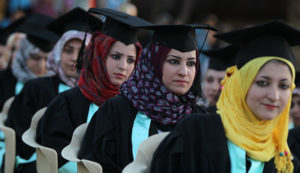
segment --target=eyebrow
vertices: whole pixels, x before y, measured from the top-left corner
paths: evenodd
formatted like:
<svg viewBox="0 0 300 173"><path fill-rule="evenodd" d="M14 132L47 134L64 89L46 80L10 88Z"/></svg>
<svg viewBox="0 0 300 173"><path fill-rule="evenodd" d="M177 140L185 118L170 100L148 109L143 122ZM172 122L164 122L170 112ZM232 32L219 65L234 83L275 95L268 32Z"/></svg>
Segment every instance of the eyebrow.
<svg viewBox="0 0 300 173"><path fill-rule="evenodd" d="M113 51L113 53L115 53L119 55L125 55L122 53L117 51ZM128 57L132 57L130 58L137 57L134 55L128 55Z"/></svg>
<svg viewBox="0 0 300 173"><path fill-rule="evenodd" d="M174 55L168 55L177 59L181 59L181 57ZM197 58L195 57L191 57L187 58L187 60L193 60Z"/></svg>
<svg viewBox="0 0 300 173"><path fill-rule="evenodd" d="M257 76L268 80L271 80L271 78L267 76L261 75L263 76ZM288 79L286 78L282 78L284 79L280 79L280 81L288 81Z"/></svg>

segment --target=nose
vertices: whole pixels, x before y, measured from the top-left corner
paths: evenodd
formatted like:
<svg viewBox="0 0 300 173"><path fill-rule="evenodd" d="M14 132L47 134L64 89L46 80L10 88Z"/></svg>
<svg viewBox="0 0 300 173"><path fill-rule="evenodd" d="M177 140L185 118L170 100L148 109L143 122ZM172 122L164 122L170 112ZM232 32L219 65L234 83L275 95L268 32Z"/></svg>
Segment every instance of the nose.
<svg viewBox="0 0 300 173"><path fill-rule="evenodd" d="M267 96L269 100L274 102L275 101L279 99L279 88L275 86L272 86L268 91L268 95Z"/></svg>
<svg viewBox="0 0 300 173"><path fill-rule="evenodd" d="M122 58L119 60L118 67L120 70L125 70L127 66L127 59L126 58Z"/></svg>
<svg viewBox="0 0 300 173"><path fill-rule="evenodd" d="M188 69L186 65L181 65L179 71L178 69L178 74L181 76L186 76L188 73Z"/></svg>

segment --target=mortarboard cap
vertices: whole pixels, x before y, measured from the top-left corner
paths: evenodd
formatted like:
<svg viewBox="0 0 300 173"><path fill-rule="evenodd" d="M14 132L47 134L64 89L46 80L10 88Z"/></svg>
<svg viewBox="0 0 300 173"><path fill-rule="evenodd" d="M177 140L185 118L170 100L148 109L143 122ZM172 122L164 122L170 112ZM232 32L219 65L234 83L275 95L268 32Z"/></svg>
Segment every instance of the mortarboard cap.
<svg viewBox="0 0 300 173"><path fill-rule="evenodd" d="M89 12L106 16L106 21L105 19L104 25L101 32L110 36L122 42L127 45L138 42L137 31L138 31L138 27L152 25L151 23L135 16L132 16L125 13L110 9L106 8L91 8L87 11Z"/></svg>
<svg viewBox="0 0 300 173"><path fill-rule="evenodd" d="M142 28L147 29L154 30L154 34L152 36L151 43L152 43L175 49L180 51L185 52L191 51L197 49L197 43L195 33L195 29L197 29L212 30L217 31L217 29L206 24L183 24L181 25L155 25L142 27Z"/></svg>
<svg viewBox="0 0 300 173"><path fill-rule="evenodd" d="M103 23L101 20L82 9L78 7L76 8L75 8L69 12L57 18L47 26L49 28L48 29L61 36L62 35L67 31L71 30L75 30L79 31L92 33L97 30L101 30Z"/></svg>
<svg viewBox="0 0 300 173"><path fill-rule="evenodd" d="M21 25L23 21L24 23L25 17L23 17L14 21L8 26L4 28L0 28L0 45L6 45L6 42L9 36L16 31L16 28L19 27L20 23Z"/></svg>
<svg viewBox="0 0 300 173"><path fill-rule="evenodd" d="M16 30L18 32L22 32L27 34L27 39L34 45L41 49L43 51L48 52L53 49L52 48L59 37L54 33L48 30L46 27L49 23L53 21L53 18L50 17L42 14L35 13L26 19Z"/></svg>
<svg viewBox="0 0 300 173"><path fill-rule="evenodd" d="M295 59L291 47L300 44L300 32L296 29L288 25L280 20L276 20L270 22L238 30L225 33L217 34L214 36L217 38L225 41L232 44L240 47L236 57L236 65L240 68L249 61L255 58L263 56L274 56L284 58L294 63Z"/></svg>
<svg viewBox="0 0 300 173"><path fill-rule="evenodd" d="M208 69L213 69L219 71L224 71L229 67L235 64L234 63L235 56L239 49L237 47L230 45L223 48L209 50L203 51L202 52L210 58Z"/></svg>

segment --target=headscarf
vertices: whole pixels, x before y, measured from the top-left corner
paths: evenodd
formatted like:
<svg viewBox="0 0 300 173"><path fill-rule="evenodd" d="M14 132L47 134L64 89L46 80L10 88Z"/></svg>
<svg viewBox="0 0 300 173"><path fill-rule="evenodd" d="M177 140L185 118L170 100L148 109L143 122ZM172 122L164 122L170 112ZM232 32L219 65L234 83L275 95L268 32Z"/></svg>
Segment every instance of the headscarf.
<svg viewBox="0 0 300 173"><path fill-rule="evenodd" d="M171 49L163 46L154 44L150 44L144 49L139 62L133 73L129 79L123 83L120 89L122 95L129 99L135 108L145 114L154 121L161 125L173 127L177 122L183 118L185 114L189 114L192 112L192 108L195 104L198 96L194 90L199 90L200 87L195 87L200 85L200 74L198 52L197 54L196 73L192 88L185 94L181 96L176 95L167 89L165 85L162 82L162 71L163 63L166 59L167 55Z"/></svg>
<svg viewBox="0 0 300 173"><path fill-rule="evenodd" d="M22 39L18 50L17 50L15 59L12 66L12 71L14 76L20 81L24 83L31 79L38 77L34 74L34 73L29 70L26 64L27 60L33 55L36 54L41 51L38 47L34 46L27 38L23 38L25 39ZM53 72L47 72L46 76L53 74Z"/></svg>
<svg viewBox="0 0 300 173"><path fill-rule="evenodd" d="M90 42L85 52L85 57L83 61L83 67L81 71L81 75L79 81L79 87L81 91L85 97L99 106L109 98L114 96L119 93L119 87L114 86L110 81L107 71L106 64L106 58L110 50L114 43L119 41L111 37L100 32L94 33ZM137 42L135 45L137 49L136 63L138 62L142 49L141 45Z"/></svg>
<svg viewBox="0 0 300 173"><path fill-rule="evenodd" d="M62 81L67 85L71 87L74 87L76 84L77 79L67 76L61 67L61 58L64 46L69 40L76 39L83 41L85 33L80 31L70 30L72 31L69 31L65 32L55 45L53 49L49 55L48 54L47 64L47 68L52 71L59 76ZM85 40L85 45L88 45L91 35L87 33L86 42Z"/></svg>
<svg viewBox="0 0 300 173"><path fill-rule="evenodd" d="M276 57L259 57L261 58L256 58L250 61L240 69L235 66L228 68L226 73L227 73L222 83L224 87L217 103L218 114L220 114L227 138L240 147L246 150L247 156L256 160L264 162L268 161L275 157L275 165L278 172L284 172L289 173L293 171L293 165L291 161L291 154L287 144L288 128L289 113L291 102L291 96L284 110L277 117L272 120L258 120L249 108L246 102L246 97L254 79L264 65L271 60L277 60L282 61L288 65L292 72L292 80L294 83L295 77L295 70L292 63L282 58ZM296 87L293 82L290 90L292 96L292 90Z"/></svg>

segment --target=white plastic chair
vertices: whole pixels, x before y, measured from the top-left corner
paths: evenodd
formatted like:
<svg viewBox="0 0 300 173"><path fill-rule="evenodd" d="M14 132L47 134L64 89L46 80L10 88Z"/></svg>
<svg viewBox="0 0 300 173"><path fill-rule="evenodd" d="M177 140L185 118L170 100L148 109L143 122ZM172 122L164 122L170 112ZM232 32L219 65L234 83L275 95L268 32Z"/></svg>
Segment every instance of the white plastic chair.
<svg viewBox="0 0 300 173"><path fill-rule="evenodd" d="M32 118L31 125L29 129L25 131L23 135L22 136L22 140L28 145L36 149L37 161L36 159L37 172L40 173L56 173L58 172L58 168L57 153L54 149L43 146L37 143L35 139L36 137L36 132L39 120L44 114L47 108L48 107L44 107L36 112Z"/></svg>
<svg viewBox="0 0 300 173"><path fill-rule="evenodd" d="M65 159L70 161L77 162L77 169L78 173L102 173L102 168L100 164L89 160L82 159L82 160L77 157L78 153L80 148L81 142L83 138L88 125L88 123L84 123L77 127L73 133L72 140L71 138L71 143L63 149L61 154Z"/></svg>
<svg viewBox="0 0 300 173"><path fill-rule="evenodd" d="M139 147L137 152L136 159L125 167L122 172L123 173L149 173L150 171L151 163L153 155L153 154L158 146L161 142L169 133L170 132L164 132L162 133L161 133L151 136L141 143Z"/></svg>
<svg viewBox="0 0 300 173"><path fill-rule="evenodd" d="M5 159L4 157L5 163L4 167L5 173L12 173L14 172L15 164L16 145L16 139L15 130L11 128L6 126L4 123L7 118L9 109L15 97L13 96L6 100L6 102L5 102L1 113L0 114L0 130L4 133L5 137Z"/></svg>

